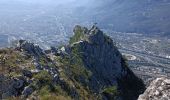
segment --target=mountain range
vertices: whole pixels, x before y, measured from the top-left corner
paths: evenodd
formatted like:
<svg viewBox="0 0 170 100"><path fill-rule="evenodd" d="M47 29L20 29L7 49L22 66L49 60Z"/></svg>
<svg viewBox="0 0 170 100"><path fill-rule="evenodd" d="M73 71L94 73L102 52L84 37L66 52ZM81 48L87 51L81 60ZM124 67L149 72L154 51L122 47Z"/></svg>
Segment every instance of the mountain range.
<svg viewBox="0 0 170 100"><path fill-rule="evenodd" d="M169 24L170 19L170 15L169 11L170 7L170 1L166 0L93 0L88 2L90 3L83 8L85 9L80 9L80 12L82 15L87 17L87 19L92 19L105 28L110 29L117 31L126 32L135 32L139 33L152 34L161 33L161 35L169 35L170 29L169 30L170 22Z"/></svg>

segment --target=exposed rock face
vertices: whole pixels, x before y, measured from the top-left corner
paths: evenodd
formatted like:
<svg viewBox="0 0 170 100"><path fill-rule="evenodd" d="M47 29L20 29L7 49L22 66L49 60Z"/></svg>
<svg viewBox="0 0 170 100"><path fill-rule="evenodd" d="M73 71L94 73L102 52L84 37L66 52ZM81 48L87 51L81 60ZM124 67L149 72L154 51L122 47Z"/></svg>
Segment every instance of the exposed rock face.
<svg viewBox="0 0 170 100"><path fill-rule="evenodd" d="M43 54L43 50L37 45L36 45L33 43L28 42L24 40L20 40L18 46L20 49L20 50L25 51L29 54L35 56L42 56Z"/></svg>
<svg viewBox="0 0 170 100"><path fill-rule="evenodd" d="M80 37L79 41L75 41L71 46L71 51L75 50L76 47L80 53L82 59L85 67L91 72L92 72L92 76L91 76L89 81L88 84L91 90L94 92L100 93L104 88L112 86L117 86L120 90L123 97L123 99L130 100L136 99L140 93L144 90L144 86L143 82L134 75L126 65L125 62L117 48L114 45L112 39L107 36L100 30L95 26L94 26L89 30L87 32L86 28L80 28L80 26L76 26L74 30L75 34L76 32L80 32L83 34L78 36L80 36Z"/></svg>
<svg viewBox="0 0 170 100"><path fill-rule="evenodd" d="M22 77L23 76L13 79L7 79L7 77L3 76L1 76L2 82L3 80L2 87L3 85L1 92L2 90L2 98L11 97L12 96L16 96L20 95L25 85L26 80Z"/></svg>
<svg viewBox="0 0 170 100"><path fill-rule="evenodd" d="M34 92L33 88L32 88L28 86L26 87L25 87L22 93L22 95L24 95L26 97L32 94L33 90Z"/></svg>
<svg viewBox="0 0 170 100"><path fill-rule="evenodd" d="M105 86L111 86L116 84L116 78L120 77L124 74L126 74L122 72L125 71L122 66L121 63L121 55L117 49L112 43L112 40L105 36L104 36L103 32L97 29L91 29L91 31L89 37L88 36L89 41L84 41L77 43L72 46L73 49L75 47L73 46L79 45L81 50L79 51L82 52L83 60L84 63L87 68L91 71L92 71L93 75L90 83L89 83L95 92L99 92L99 90ZM93 32L95 33L92 33Z"/></svg>
<svg viewBox="0 0 170 100"><path fill-rule="evenodd" d="M22 70L24 71L22 72L24 76L31 78L32 76L32 75L31 71L26 70Z"/></svg>
<svg viewBox="0 0 170 100"><path fill-rule="evenodd" d="M140 95L138 99L139 100L170 100L170 79L164 78L158 78L152 82L151 83L150 85L144 93L145 94Z"/></svg>

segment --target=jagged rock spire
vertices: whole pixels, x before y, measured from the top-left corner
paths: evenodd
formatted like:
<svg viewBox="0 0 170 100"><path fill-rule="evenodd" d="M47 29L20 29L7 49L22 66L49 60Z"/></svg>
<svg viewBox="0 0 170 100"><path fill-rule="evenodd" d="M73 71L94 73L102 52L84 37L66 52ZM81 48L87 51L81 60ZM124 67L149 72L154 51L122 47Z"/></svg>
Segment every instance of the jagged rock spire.
<svg viewBox="0 0 170 100"><path fill-rule="evenodd" d="M92 73L92 76L88 79L90 79L88 83L87 83L91 90L96 93L100 93L103 89L111 86L122 87L120 90L123 95L122 97L127 99L128 100L133 100L137 99L138 95L144 90L144 85L142 81L134 75L132 71L126 65L124 60L121 54L115 46L111 38L103 33L96 25L93 25L92 27L85 36L81 36L86 32L83 31L84 27L78 26L74 29L79 31L77 32L81 32L80 38L85 38L83 39L76 39L80 41L76 41L70 48L71 52L76 50L81 57L80 58L83 62L83 66ZM125 86L125 84L133 85L133 89L129 86ZM130 92L132 93L125 93L127 92L131 91ZM84 85L84 81L81 80Z"/></svg>

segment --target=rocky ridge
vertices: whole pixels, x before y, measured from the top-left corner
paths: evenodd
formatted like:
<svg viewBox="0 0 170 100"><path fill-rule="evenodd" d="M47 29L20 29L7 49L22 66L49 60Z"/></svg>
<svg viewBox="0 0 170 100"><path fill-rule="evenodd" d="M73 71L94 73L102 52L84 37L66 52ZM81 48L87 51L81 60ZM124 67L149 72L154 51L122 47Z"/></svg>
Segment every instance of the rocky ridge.
<svg viewBox="0 0 170 100"><path fill-rule="evenodd" d="M9 81L7 82L11 84L6 84L6 81L3 81L2 86L7 86L0 90L2 91L2 98L15 97L21 98L36 99L47 99L49 98L54 100L58 99L61 100L68 100L72 99L76 100L85 99L97 99L110 100L114 99L123 100L136 100L139 94L143 93L145 88L142 80L135 76L134 74L128 67L125 60L120 53L114 44L111 38L105 35L98 27L94 26L89 30L87 28L79 26L75 26L74 31L75 35L70 39L70 44L63 46L59 48L52 47L52 49L46 51L42 50L39 46L29 42L22 40L19 41L17 48L13 49L12 48L9 50L17 52L13 57L9 58L13 54L12 52L6 53L8 50L6 50L0 53L4 59L7 54L6 60L0 65L7 68L12 66L20 70L17 72L14 70L5 69L9 72L2 75L1 78ZM12 63L8 64L8 60L13 58ZM25 58L22 62L21 58ZM16 55L20 55L19 57ZM18 59L20 62L19 64Z"/></svg>

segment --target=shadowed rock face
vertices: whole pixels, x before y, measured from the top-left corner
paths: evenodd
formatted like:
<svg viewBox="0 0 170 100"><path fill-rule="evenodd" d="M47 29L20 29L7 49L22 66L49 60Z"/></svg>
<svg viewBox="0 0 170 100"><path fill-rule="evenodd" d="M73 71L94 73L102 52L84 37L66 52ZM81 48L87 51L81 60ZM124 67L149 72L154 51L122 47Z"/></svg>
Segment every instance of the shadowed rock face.
<svg viewBox="0 0 170 100"><path fill-rule="evenodd" d="M93 26L88 32L86 29L86 32L82 32L83 34L86 33L84 37L83 35L84 38L81 37L80 41L75 42L72 46L71 44L71 50L78 47L79 52L81 52L82 59L85 67L90 71L92 72L92 76L91 76L88 84L92 91L99 93L105 88L108 87L113 86L117 86L120 90L123 97L123 99L135 100L138 96L144 89L144 85L142 81L135 76L131 70L127 67L125 62L117 48L115 47L113 42L112 39L105 35L100 29L95 26ZM77 26L74 30L75 33L77 29L82 29L84 28L76 28L81 26ZM77 31L81 31L79 30L77 30Z"/></svg>
<svg viewBox="0 0 170 100"><path fill-rule="evenodd" d="M0 90L1 90L2 94L0 96L2 97L0 99L3 99L8 97L21 95L21 93L25 85L26 80L22 77L20 77L13 79L9 79L3 75L1 75L0 78L2 82L1 85L2 86Z"/></svg>
<svg viewBox="0 0 170 100"><path fill-rule="evenodd" d="M164 78L158 78L152 82L151 83L149 87L148 87L144 93L145 94L140 95L138 99L139 100L170 100L170 79Z"/></svg>
<svg viewBox="0 0 170 100"><path fill-rule="evenodd" d="M40 56L44 55L43 52L43 51L39 46L34 44L35 43L31 43L29 42L24 40L20 40L19 43L19 48L24 51L25 51L29 54L33 56Z"/></svg>
<svg viewBox="0 0 170 100"><path fill-rule="evenodd" d="M80 53L81 51L82 53L83 58L82 58L85 65L93 74L92 78L89 84L92 88L98 92L99 92L99 90L105 86L109 86L116 85L116 78L120 77L124 74L123 71L125 71L122 66L121 63L121 55L115 46L114 46L112 41L107 37L103 34L103 32L97 29L91 29L91 30L88 37L89 42L87 41L83 41L73 45L72 47L79 45L80 49Z"/></svg>

